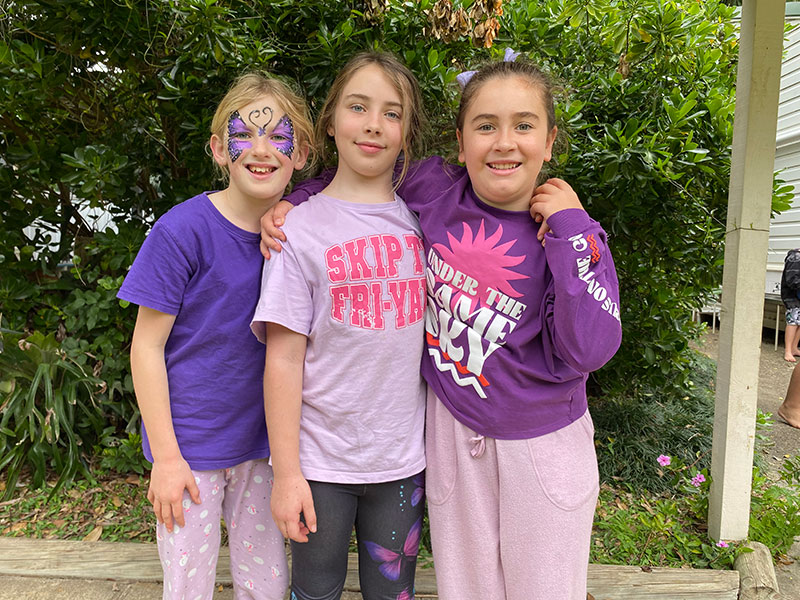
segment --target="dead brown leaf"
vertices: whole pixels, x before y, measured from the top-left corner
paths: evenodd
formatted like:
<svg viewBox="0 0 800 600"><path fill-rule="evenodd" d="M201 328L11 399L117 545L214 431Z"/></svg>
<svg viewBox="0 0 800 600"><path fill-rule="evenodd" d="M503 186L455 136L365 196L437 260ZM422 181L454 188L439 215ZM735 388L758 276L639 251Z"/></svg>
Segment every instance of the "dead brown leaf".
<svg viewBox="0 0 800 600"><path fill-rule="evenodd" d="M98 541L102 535L103 529L102 525L98 525L88 534L83 538L83 541L90 542Z"/></svg>
<svg viewBox="0 0 800 600"><path fill-rule="evenodd" d="M125 480L125 482L131 484L135 484L137 485L141 483L141 479L140 476L136 475L129 475Z"/></svg>

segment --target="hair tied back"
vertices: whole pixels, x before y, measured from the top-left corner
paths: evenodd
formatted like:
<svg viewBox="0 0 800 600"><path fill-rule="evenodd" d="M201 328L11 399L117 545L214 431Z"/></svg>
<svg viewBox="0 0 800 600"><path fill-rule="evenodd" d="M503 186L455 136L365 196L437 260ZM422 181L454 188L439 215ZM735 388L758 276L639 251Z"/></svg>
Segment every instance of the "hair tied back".
<svg viewBox="0 0 800 600"><path fill-rule="evenodd" d="M456 79L462 92L471 79L478 71L473 70L464 71L456 76ZM503 62L514 62L520 53L510 48L506 48L504 52Z"/></svg>

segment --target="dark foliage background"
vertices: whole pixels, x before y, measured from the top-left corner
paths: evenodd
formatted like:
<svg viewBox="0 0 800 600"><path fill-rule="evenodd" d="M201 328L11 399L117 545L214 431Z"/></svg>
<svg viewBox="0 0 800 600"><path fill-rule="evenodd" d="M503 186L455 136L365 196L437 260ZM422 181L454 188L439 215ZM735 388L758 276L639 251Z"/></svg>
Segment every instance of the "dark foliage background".
<svg viewBox="0 0 800 600"><path fill-rule="evenodd" d="M213 109L235 76L246 68L263 68L297 83L316 111L338 69L353 52L370 46L401 55L419 78L431 118L430 152L451 154L455 138L451 119L456 100L455 75L465 68L499 56L507 45L522 51L548 69L564 87L557 110L566 141L550 171L573 184L587 209L608 230L622 285L624 342L616 358L591 379L594 396L636 403L654 391L680 399L690 377L691 310L712 294L720 282L733 113L737 41L732 8L715 0L560 0L503 2L499 0L350 0L9 0L0 11L0 233L0 319L4 348L0 355L0 467L11 481L28 464L42 484L46 469L54 467L68 480L98 454L125 464L137 418L127 356L135 310L120 305L114 296L151 223L170 207L200 191L218 186L206 148ZM784 189L776 195L775 206L786 200ZM116 227L92 216L103 213Z"/></svg>

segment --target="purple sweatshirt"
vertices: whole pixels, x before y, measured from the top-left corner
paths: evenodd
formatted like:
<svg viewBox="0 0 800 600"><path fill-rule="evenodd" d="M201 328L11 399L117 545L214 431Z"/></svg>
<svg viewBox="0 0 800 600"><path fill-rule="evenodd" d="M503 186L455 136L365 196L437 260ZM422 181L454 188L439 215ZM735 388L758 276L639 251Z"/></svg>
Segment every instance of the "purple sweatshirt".
<svg viewBox="0 0 800 600"><path fill-rule="evenodd" d="M427 264L426 348L422 363L422 375L456 419L481 435L499 439L525 439L550 433L576 421L587 409L585 383L589 373L601 367L614 355L621 341L618 281L604 230L581 209L564 209L547 219L551 229L544 248L535 238L539 227L527 212L506 211L486 205L475 194L465 168L444 163L438 156L414 164L397 192L419 216ZM296 205L323 188L328 178L318 178L299 184L287 199Z"/></svg>

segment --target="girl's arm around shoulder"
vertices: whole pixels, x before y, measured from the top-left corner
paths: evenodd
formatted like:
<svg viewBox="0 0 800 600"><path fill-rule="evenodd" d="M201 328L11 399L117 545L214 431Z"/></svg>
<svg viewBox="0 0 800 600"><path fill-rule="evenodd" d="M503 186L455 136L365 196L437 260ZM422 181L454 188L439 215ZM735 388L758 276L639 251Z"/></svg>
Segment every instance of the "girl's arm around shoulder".
<svg viewBox="0 0 800 600"><path fill-rule="evenodd" d="M266 325L267 345L264 380L265 413L274 475L274 484L271 497L271 508L274 521L283 535L297 542L308 542L308 532L316 532L316 518L311 490L301 471L299 456L299 444L303 370L307 340L306 336L269 321Z"/></svg>
<svg viewBox="0 0 800 600"><path fill-rule="evenodd" d="M300 182L295 185L290 193L282 199L296 206L304 202L310 197L322 191L333 179L336 172L336 168L327 168L318 175Z"/></svg>
<svg viewBox="0 0 800 600"><path fill-rule="evenodd" d="M581 208L568 208L550 214L547 220L552 232L546 236L545 254L553 279L552 308L547 310L546 323L558 355L580 372L590 372L598 369L614 356L621 342L619 287L613 259L607 243L607 237L602 227Z"/></svg>
<svg viewBox="0 0 800 600"><path fill-rule="evenodd" d="M307 179L295 185L292 191L279 202L265 213L260 220L261 234L261 240L260 247L262 255L269 261L272 251L279 253L282 249L281 243L286 241L286 236L280 228L284 225L286 216L290 210L306 201L312 196L322 191L332 180L336 172L334 168L328 168L315 177Z"/></svg>
<svg viewBox="0 0 800 600"><path fill-rule="evenodd" d="M398 188L398 192L413 211L419 203L423 204L432 196L437 195L453 184L461 175L464 169L447 163L440 156L433 156L426 159L412 162ZM332 180L336 172L336 168L328 168L319 175L299 183L294 187L291 193L283 198L296 207L311 196L322 191ZM403 162L399 162L395 165L394 172L395 178L399 178L402 171Z"/></svg>
<svg viewBox="0 0 800 600"><path fill-rule="evenodd" d="M199 491L188 463L184 459L179 448L172 423L167 374L164 353L165 346L176 317L145 306L140 306L134 331L131 349L131 366L136 397L148 436L153 460L148 496L158 521L164 523L170 532L173 528L173 522L182 527L184 523L184 511L182 506L183 490L187 488L194 503L200 503Z"/></svg>
<svg viewBox="0 0 800 600"><path fill-rule="evenodd" d="M272 252L280 252L282 248L281 243L286 241L286 236L280 228L286 223L286 216L292 208L301 204L315 194L319 193L326 188L336 174L336 169L330 168L316 176L296 184L290 193L283 197L281 201L267 211L261 219L261 253L268 261Z"/></svg>
<svg viewBox="0 0 800 600"><path fill-rule="evenodd" d="M411 210L418 213L428 204L439 197L458 180L465 175L465 168L447 163L441 156L433 156L426 159L412 162L405 176L398 187L398 193L403 199ZM395 170L395 177L399 176L402 165L399 163Z"/></svg>
<svg viewBox="0 0 800 600"><path fill-rule="evenodd" d="M398 187L398 193L412 211L419 213L421 208L438 197L457 180L463 175L463 168L448 164L440 157L435 156L419 161L413 162ZM270 258L272 252L280 252L282 248L281 242L286 242L286 236L280 228L285 224L286 215L292 208L301 204L324 189L333 178L336 172L335 168L329 168L316 177L301 182L275 206L267 211L261 219L261 253L266 259ZM398 162L395 167L395 178L399 177L402 170L402 163Z"/></svg>

